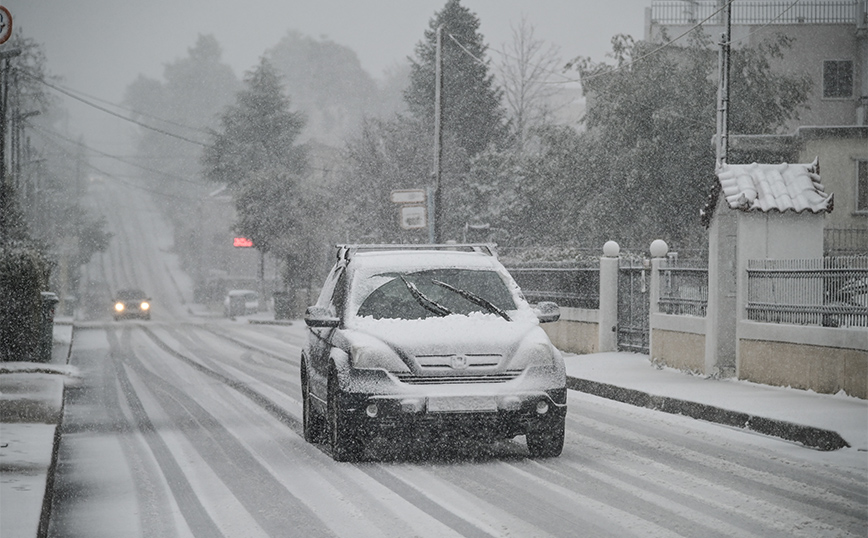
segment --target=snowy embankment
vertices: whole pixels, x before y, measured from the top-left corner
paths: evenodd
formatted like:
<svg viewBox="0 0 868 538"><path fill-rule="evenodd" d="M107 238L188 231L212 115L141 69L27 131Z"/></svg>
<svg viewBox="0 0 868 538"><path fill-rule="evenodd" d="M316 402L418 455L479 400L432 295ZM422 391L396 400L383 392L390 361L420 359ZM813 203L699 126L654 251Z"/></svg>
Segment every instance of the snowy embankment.
<svg viewBox="0 0 868 538"><path fill-rule="evenodd" d="M62 416L64 384L75 383L79 377L77 369L65 363L72 340L72 325L55 325L53 360L49 363L19 362L0 362L0 500L0 536L37 536L41 515L49 478L56 433Z"/></svg>

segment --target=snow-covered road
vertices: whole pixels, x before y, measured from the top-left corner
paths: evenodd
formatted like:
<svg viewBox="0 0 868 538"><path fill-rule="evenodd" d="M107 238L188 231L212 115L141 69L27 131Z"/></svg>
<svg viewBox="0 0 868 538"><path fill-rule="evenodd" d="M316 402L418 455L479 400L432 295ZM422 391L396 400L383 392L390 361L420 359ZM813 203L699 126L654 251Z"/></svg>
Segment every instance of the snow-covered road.
<svg viewBox="0 0 868 538"><path fill-rule="evenodd" d="M68 395L51 528L53 536L574 536L864 536L867 504L865 478L850 468L816 463L807 448L803 458L782 455L788 443L570 392L566 447L561 458L529 460L522 440L494 445L411 446L402 451L387 442L368 451L369 460L355 465L333 462L325 447L307 444L302 438L298 361L304 326L251 325L221 320L198 323L130 323L88 327L77 332L72 361L82 373L83 384Z"/></svg>

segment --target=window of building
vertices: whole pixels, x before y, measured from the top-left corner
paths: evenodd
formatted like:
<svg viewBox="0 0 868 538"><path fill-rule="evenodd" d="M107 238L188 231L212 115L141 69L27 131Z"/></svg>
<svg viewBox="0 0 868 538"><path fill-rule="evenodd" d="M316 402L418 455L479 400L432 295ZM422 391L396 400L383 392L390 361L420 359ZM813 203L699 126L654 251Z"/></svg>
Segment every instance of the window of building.
<svg viewBox="0 0 868 538"><path fill-rule="evenodd" d="M857 160L857 182L856 205L856 211L868 213L868 160Z"/></svg>
<svg viewBox="0 0 868 538"><path fill-rule="evenodd" d="M852 96L853 90L853 60L825 60L823 63L823 98L848 98Z"/></svg>

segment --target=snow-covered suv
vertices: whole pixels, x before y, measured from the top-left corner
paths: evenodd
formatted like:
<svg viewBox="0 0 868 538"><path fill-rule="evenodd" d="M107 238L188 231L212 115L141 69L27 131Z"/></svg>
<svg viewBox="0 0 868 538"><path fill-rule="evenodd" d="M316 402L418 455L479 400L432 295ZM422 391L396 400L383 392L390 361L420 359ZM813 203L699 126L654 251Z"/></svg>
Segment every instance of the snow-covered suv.
<svg viewBox="0 0 868 538"><path fill-rule="evenodd" d="M525 435L531 457L557 457L563 449L566 409L566 379L563 358L538 324L559 319L559 308L553 303L541 303L532 309L503 265L498 261L492 245L343 245L338 245L338 259L327 278L316 304L305 312L310 337L301 357L304 435L309 442L327 441L336 461L352 461L362 456L366 441L380 435L405 439L446 434L492 440Z"/></svg>

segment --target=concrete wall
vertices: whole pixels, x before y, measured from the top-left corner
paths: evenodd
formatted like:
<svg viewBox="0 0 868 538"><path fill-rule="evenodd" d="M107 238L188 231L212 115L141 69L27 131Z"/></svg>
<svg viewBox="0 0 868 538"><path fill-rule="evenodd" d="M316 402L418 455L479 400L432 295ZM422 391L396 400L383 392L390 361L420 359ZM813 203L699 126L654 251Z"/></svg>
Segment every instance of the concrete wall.
<svg viewBox="0 0 868 538"><path fill-rule="evenodd" d="M705 347L706 343L705 332L706 318L691 316L681 316L656 313L652 313L650 320L650 355L653 362L677 369L703 374L707 374L705 362Z"/></svg>
<svg viewBox="0 0 868 538"><path fill-rule="evenodd" d="M579 354L595 353L599 351L598 311L565 307L561 307L561 319L557 322L542 324L541 326L549 336L555 346L562 351Z"/></svg>
<svg viewBox="0 0 868 538"><path fill-rule="evenodd" d="M739 378L759 383L791 387L833 394L843 390L849 395L868 399L868 330L861 328L833 328L761 323L742 321L739 328L740 339Z"/></svg>

